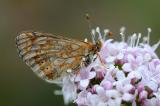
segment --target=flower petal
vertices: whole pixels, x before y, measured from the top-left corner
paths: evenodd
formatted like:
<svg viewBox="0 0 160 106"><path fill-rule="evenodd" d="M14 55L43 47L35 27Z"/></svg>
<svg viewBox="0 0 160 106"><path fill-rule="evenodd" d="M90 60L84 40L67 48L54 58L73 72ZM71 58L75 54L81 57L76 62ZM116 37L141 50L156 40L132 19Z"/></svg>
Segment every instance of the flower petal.
<svg viewBox="0 0 160 106"><path fill-rule="evenodd" d="M134 95L127 93L125 93L122 97L123 100L127 102L135 100L134 99Z"/></svg>
<svg viewBox="0 0 160 106"><path fill-rule="evenodd" d="M124 72L129 72L133 71L131 67L131 64L129 63L125 63L122 67L122 68Z"/></svg>
<svg viewBox="0 0 160 106"><path fill-rule="evenodd" d="M87 88L88 84L89 84L89 80L87 79L83 80L80 81L80 86L83 88Z"/></svg>
<svg viewBox="0 0 160 106"><path fill-rule="evenodd" d="M91 79L95 77L96 76L96 72L90 72L88 78L89 79Z"/></svg>
<svg viewBox="0 0 160 106"><path fill-rule="evenodd" d="M125 78L125 75L123 71L117 71L116 76L117 80L121 80Z"/></svg>

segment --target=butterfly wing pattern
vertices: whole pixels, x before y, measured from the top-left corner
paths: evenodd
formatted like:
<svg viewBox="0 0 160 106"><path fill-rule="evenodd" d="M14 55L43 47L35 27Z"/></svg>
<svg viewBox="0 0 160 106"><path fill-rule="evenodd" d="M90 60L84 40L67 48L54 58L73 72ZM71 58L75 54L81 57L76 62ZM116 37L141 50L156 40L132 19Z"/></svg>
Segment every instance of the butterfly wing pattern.
<svg viewBox="0 0 160 106"><path fill-rule="evenodd" d="M19 55L23 60L33 71L33 72L41 78L47 81L52 81L67 74L67 69L77 70L80 66L81 62L82 62L83 58L92 52L93 44L89 42L85 42L77 40L67 38L46 33L36 32L23 32L18 36L16 38L16 45L18 49Z"/></svg>

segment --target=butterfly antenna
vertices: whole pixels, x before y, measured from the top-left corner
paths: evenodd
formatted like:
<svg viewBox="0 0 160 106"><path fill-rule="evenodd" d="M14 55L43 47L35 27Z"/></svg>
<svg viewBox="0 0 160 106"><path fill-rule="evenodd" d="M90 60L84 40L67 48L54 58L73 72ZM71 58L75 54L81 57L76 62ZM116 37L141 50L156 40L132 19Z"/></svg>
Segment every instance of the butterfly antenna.
<svg viewBox="0 0 160 106"><path fill-rule="evenodd" d="M85 15L85 16L88 23L88 29L89 29L92 40L92 41L95 45L95 34L93 33L95 33L92 29L91 17L90 16L87 12Z"/></svg>
<svg viewBox="0 0 160 106"><path fill-rule="evenodd" d="M90 31L91 29L91 19L89 14L87 13L86 12L85 16L88 23L88 27Z"/></svg>

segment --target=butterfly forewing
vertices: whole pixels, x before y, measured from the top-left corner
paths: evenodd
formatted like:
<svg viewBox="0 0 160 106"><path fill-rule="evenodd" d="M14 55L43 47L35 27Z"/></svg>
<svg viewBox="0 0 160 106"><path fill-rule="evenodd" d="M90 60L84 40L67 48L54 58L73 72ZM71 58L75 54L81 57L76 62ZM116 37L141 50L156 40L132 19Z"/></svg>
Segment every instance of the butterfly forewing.
<svg viewBox="0 0 160 106"><path fill-rule="evenodd" d="M46 33L34 32L23 32L16 38L16 42L19 54L19 55L28 66L41 78L48 81L49 80L53 80L67 74L67 69L77 70L79 67L83 58L89 54L92 50L93 46L93 44L89 42L85 42L67 38L61 36L57 36L50 34Z"/></svg>

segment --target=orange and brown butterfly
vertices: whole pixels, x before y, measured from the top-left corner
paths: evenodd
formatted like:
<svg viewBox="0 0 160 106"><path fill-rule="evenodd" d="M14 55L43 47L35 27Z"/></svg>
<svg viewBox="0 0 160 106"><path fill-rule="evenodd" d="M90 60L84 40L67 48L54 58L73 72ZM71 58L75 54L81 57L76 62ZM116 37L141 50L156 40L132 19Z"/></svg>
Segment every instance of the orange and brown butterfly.
<svg viewBox="0 0 160 106"><path fill-rule="evenodd" d="M33 71L38 76L46 81L53 81L58 78L62 77L68 74L67 70L70 69L75 71L73 73L81 67L81 64L84 64L86 66L90 64L90 63L93 59L93 55L100 51L101 45L101 41L97 39L97 42L89 42L72 39L60 36L58 36L47 33L35 32L29 31L27 32L23 32L19 34L20 35L16 37L16 44L18 51L19 55L23 60Z"/></svg>

